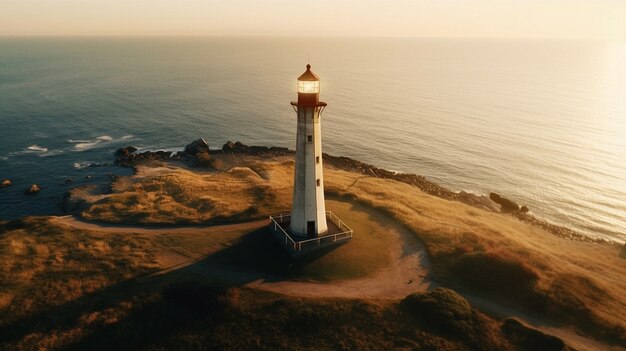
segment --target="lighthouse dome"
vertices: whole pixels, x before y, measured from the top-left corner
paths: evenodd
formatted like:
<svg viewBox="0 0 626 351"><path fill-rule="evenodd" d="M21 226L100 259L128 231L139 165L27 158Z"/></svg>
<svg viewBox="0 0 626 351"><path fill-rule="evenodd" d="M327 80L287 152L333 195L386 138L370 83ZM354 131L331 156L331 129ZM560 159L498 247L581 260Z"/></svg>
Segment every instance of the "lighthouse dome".
<svg viewBox="0 0 626 351"><path fill-rule="evenodd" d="M311 70L311 64L306 65L307 70L303 74L298 77L298 83L297 92L301 94L319 94L320 90L320 80L318 76L314 74Z"/></svg>

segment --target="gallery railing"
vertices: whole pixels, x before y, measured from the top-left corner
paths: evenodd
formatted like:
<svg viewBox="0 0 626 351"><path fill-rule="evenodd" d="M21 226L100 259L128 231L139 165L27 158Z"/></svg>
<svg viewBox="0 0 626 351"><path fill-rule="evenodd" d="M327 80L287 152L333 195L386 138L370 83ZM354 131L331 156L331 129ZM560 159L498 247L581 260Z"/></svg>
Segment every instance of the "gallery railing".
<svg viewBox="0 0 626 351"><path fill-rule="evenodd" d="M279 235L281 240L284 240L284 245L295 253L304 250L328 245L352 238L353 231L335 215L330 211L326 211L326 218L336 225L342 232L322 236L315 238L297 241L292 238L281 224L290 222L291 218L291 214L289 213L270 216L271 228L275 235Z"/></svg>

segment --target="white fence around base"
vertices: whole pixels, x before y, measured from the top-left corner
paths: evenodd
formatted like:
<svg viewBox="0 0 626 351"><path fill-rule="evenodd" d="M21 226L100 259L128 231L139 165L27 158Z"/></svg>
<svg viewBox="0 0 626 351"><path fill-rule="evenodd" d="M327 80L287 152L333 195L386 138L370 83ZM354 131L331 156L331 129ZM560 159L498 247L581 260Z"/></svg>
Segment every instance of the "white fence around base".
<svg viewBox="0 0 626 351"><path fill-rule="evenodd" d="M295 254L303 250L325 246L349 239L353 237L353 231L335 215L330 211L326 211L326 218L329 220L342 230L342 232L300 241L294 241L281 224L286 222L290 222L291 214L289 213L270 216L271 228L274 234L280 236L281 242L284 238L284 243L285 247L291 249Z"/></svg>

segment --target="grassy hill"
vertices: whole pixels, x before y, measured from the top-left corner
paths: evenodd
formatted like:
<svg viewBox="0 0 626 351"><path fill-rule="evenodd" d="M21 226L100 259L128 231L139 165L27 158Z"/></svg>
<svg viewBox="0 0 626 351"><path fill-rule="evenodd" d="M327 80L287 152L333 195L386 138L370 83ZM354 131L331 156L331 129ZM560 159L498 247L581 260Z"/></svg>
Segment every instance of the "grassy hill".
<svg viewBox="0 0 626 351"><path fill-rule="evenodd" d="M425 245L437 283L528 314L616 346L626 347L626 261L619 257L619 247L566 240L510 216L435 197L409 184L329 166L325 168L326 193L342 216L363 237L299 266L293 264L238 232L197 235L192 232L173 235L138 233L121 234L71 229L41 217L5 223L0 230L0 261L2 272L0 291L0 342L8 349L103 348L116 340L129 349L203 349L207 344L219 349L314 349L373 349L390 348L427 350L506 349L565 349L562 343L510 319L494 318L477 311L453 291L422 293L401 301L350 299L307 299L276 295L199 277L193 267L207 260L237 268L255 266L261 270L293 279L344 279L366 275L388 264L384 238L365 234L382 232L374 225L378 220L359 213L357 206L378 210L410 232ZM137 167L137 175L119 178L112 186L112 193L94 194L77 191L71 201L83 203L82 218L105 223L153 225L234 223L260 218L290 209L293 161L289 156L220 155L207 168L190 168L181 163L156 163ZM179 257L194 257L200 261L178 269L175 265ZM353 268L345 269L344 262L351 262Z"/></svg>

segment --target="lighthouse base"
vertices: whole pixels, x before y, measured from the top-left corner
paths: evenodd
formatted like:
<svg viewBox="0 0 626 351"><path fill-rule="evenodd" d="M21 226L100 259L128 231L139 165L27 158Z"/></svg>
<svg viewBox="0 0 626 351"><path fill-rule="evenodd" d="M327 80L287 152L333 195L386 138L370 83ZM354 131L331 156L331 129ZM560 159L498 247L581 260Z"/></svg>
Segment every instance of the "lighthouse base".
<svg viewBox="0 0 626 351"><path fill-rule="evenodd" d="M269 227L270 231L283 248L293 257L298 257L325 248L346 243L353 237L353 231L347 226L335 215L331 212L327 210L326 215L328 230L325 234L310 239L302 236L295 235L290 231L291 213L270 216L270 223Z"/></svg>

